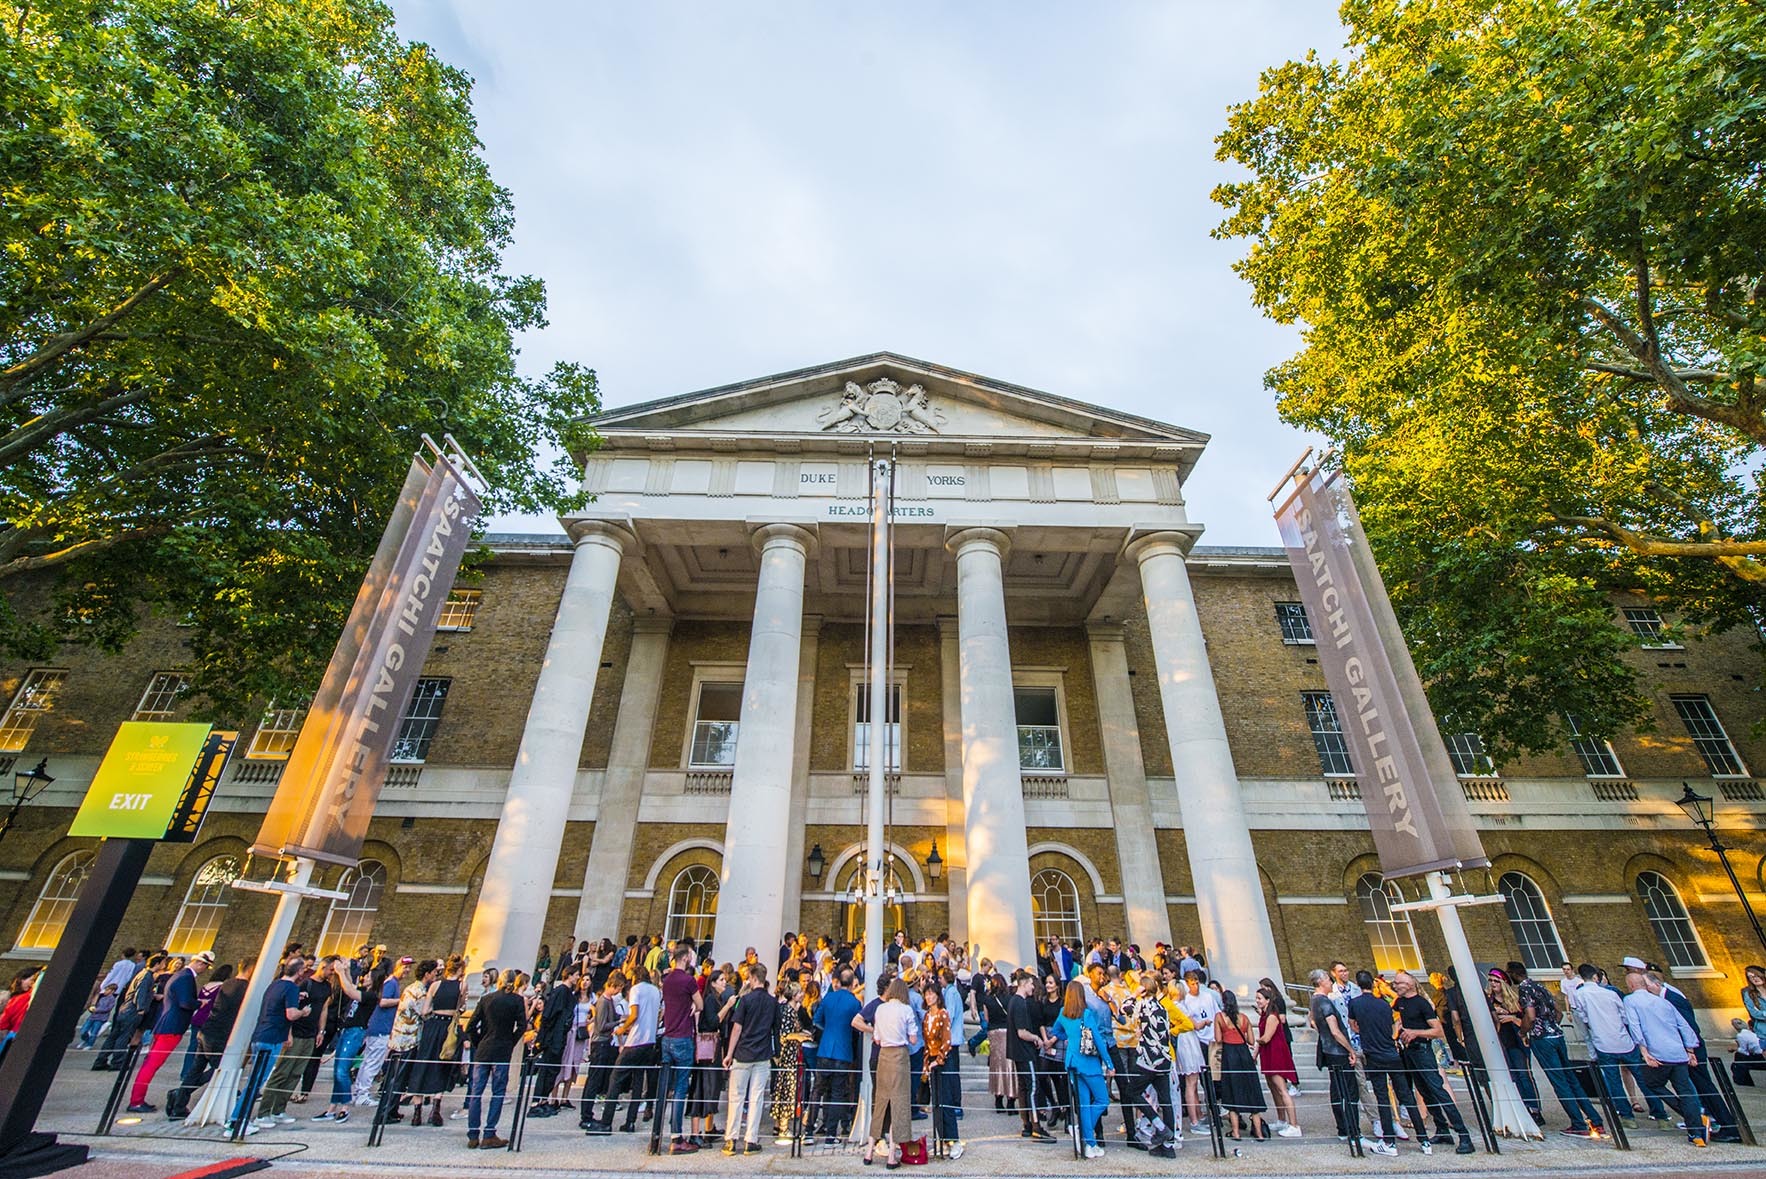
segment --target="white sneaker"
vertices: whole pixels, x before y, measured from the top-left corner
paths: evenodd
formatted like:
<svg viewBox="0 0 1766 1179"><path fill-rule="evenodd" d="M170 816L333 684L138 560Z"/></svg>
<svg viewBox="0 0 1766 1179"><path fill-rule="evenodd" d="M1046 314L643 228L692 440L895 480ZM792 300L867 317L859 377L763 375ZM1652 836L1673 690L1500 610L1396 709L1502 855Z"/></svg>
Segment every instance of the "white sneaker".
<svg viewBox="0 0 1766 1179"><path fill-rule="evenodd" d="M1091 1159L1103 1158L1104 1154L1103 1148L1098 1145L1089 1145L1084 1148L1084 1157Z"/></svg>
<svg viewBox="0 0 1766 1179"><path fill-rule="evenodd" d="M251 1125L261 1129L274 1127L279 1124L276 1115L264 1115L252 1120Z"/></svg>
<svg viewBox="0 0 1766 1179"><path fill-rule="evenodd" d="M1376 1154L1389 1157L1396 1156L1398 1152L1395 1146L1380 1141L1364 1146L1364 1149Z"/></svg>
<svg viewBox="0 0 1766 1179"><path fill-rule="evenodd" d="M952 1161L960 1159L964 1151L964 1144L960 1140L948 1143L948 1158Z"/></svg>
<svg viewBox="0 0 1766 1179"><path fill-rule="evenodd" d="M275 1115L276 1121L280 1124L292 1124L299 1120L284 1113Z"/></svg>
<svg viewBox="0 0 1766 1179"><path fill-rule="evenodd" d="M1396 1137L1401 1141L1409 1141L1411 1136L1401 1123L1396 1128Z"/></svg>
<svg viewBox="0 0 1766 1179"><path fill-rule="evenodd" d="M1278 1136L1286 1138L1298 1138L1302 1136L1302 1132L1299 1127L1291 1124L1284 1124L1277 1132Z"/></svg>
<svg viewBox="0 0 1766 1179"><path fill-rule="evenodd" d="M1209 1127L1207 1123L1203 1122L1197 1122L1191 1125L1191 1132L1200 1135L1206 1135L1209 1131Z"/></svg>
<svg viewBox="0 0 1766 1179"><path fill-rule="evenodd" d="M1425 1156L1432 1155L1433 1147L1432 1143L1428 1137L1424 1136L1419 1141L1421 1151Z"/></svg>
<svg viewBox="0 0 1766 1179"><path fill-rule="evenodd" d="M1297 1097L1301 1095L1301 1089L1299 1085L1290 1082L1287 1087L1289 1096Z"/></svg>

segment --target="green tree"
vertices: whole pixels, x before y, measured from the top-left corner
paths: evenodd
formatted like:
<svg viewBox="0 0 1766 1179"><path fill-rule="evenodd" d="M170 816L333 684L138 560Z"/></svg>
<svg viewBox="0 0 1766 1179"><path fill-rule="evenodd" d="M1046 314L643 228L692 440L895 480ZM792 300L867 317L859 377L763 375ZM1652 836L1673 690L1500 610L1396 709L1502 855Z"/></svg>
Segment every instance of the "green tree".
<svg viewBox="0 0 1766 1179"><path fill-rule="evenodd" d="M1561 746L1565 709L1596 734L1644 721L1646 704L1622 655L1633 641L1616 627L1610 593L1630 589L1664 598L1690 631L1760 622L1766 598L1766 525L1758 473L1766 416L1766 9L1756 0L1347 0L1345 61L1309 56L1265 71L1257 98L1232 108L1217 154L1250 173L1213 194L1229 213L1215 236L1250 241L1239 269L1266 315L1303 326L1303 351L1266 375L1285 420L1324 433L1339 450L1438 712L1484 735L1498 755Z"/></svg>
<svg viewBox="0 0 1766 1179"><path fill-rule="evenodd" d="M421 434L451 432L493 482L492 510L557 511L574 503L575 472L567 458L537 462L593 442L580 420L598 405L593 372L568 364L537 380L517 373L514 334L544 324L543 284L499 270L514 218L509 194L494 183L479 152L467 75L397 37L388 8L366 0L65 0L0 3L0 256L0 643L12 656L42 659L67 640L119 646L152 609L186 620L194 685L210 714L242 718L249 700L308 691L315 684Z"/></svg>

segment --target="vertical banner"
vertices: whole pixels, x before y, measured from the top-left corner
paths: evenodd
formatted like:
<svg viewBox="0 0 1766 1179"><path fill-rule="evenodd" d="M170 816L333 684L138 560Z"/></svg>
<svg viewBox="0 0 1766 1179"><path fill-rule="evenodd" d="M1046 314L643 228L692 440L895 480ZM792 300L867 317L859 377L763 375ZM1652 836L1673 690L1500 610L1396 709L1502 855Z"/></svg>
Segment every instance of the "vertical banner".
<svg viewBox="0 0 1766 1179"><path fill-rule="evenodd" d="M1489 864L1371 552L1345 480L1337 473L1314 470L1296 474L1297 487L1276 509L1276 518L1313 630L1319 658L1355 768L1383 872L1389 878Z"/></svg>
<svg viewBox="0 0 1766 1179"><path fill-rule="evenodd" d="M479 496L448 454L438 454L432 464L416 458L282 776L281 781L252 849L253 853L354 865L380 792L402 715L409 704L435 632L437 614L449 595L481 508Z"/></svg>

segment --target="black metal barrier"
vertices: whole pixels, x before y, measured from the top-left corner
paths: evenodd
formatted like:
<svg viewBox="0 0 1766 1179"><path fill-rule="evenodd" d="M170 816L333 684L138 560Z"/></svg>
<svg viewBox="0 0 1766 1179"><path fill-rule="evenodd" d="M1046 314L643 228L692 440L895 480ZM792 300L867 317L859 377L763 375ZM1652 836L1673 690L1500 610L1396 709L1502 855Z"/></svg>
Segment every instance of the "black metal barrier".
<svg viewBox="0 0 1766 1179"><path fill-rule="evenodd" d="M1220 1159L1227 1157L1227 1150L1218 1097L1211 1063L1205 1062L1200 1074L1200 1084L1207 1115L1213 1157Z"/></svg>
<svg viewBox="0 0 1766 1179"><path fill-rule="evenodd" d="M1616 1150L1628 1152L1631 1148L1623 1120L1632 1115L1628 1101L1624 1108L1620 1109L1614 1096L1607 1088L1599 1063L1570 1060L1573 1080L1585 1091L1593 1094L1600 1105L1607 1130Z"/></svg>
<svg viewBox="0 0 1766 1179"><path fill-rule="evenodd" d="M659 1067L653 1112L647 1146L647 1153L653 1156L660 1155L664 1121L670 1116L674 1067L665 1056Z"/></svg>
<svg viewBox="0 0 1766 1179"><path fill-rule="evenodd" d="M386 1061L381 1074L381 1088L371 1123L367 1146L376 1147L381 1145L384 1128L396 1105L406 1066L404 1056L392 1053Z"/></svg>
<svg viewBox="0 0 1766 1179"><path fill-rule="evenodd" d="M1500 1154L1500 1146L1495 1132L1487 1099L1487 1082L1482 1069L1469 1061L1456 1061L1457 1065L1461 1068L1479 1129L1487 1153Z"/></svg>
<svg viewBox="0 0 1766 1179"><path fill-rule="evenodd" d="M532 1056L524 1055L521 1069L517 1081L515 1102L511 1122L511 1131L506 1150L517 1153L521 1150L535 1085L536 1064Z"/></svg>
<svg viewBox="0 0 1766 1179"><path fill-rule="evenodd" d="M1732 1113L1737 1132L1745 1145L1758 1146L1751 1124L1741 1106L1730 1075L1721 1058L1712 1056L1707 1061L1706 1067L1714 1079L1716 1087Z"/></svg>
<svg viewBox="0 0 1766 1179"><path fill-rule="evenodd" d="M135 1043L128 1047L116 1077L96 1130L97 1135L108 1135L122 1109L127 1092L141 1052L141 1044Z"/></svg>

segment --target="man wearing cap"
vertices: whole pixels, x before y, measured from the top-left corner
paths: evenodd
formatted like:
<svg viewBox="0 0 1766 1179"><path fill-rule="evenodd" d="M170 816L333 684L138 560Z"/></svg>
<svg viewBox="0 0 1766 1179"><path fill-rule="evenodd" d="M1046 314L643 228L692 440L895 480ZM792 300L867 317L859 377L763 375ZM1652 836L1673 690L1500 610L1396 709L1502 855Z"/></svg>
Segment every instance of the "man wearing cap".
<svg viewBox="0 0 1766 1179"><path fill-rule="evenodd" d="M192 1016L199 1005L198 975L213 965L213 954L206 950L197 954L167 982L162 1009L153 1028L152 1039L145 1061L134 1080L127 1112L136 1113L154 1112L157 1107L146 1102L150 1083L160 1067L176 1048L190 1027Z"/></svg>
<svg viewBox="0 0 1766 1179"><path fill-rule="evenodd" d="M1674 1006L1649 989L1645 966L1638 959L1626 958L1628 994L1623 1001L1627 1029L1639 1046L1644 1066L1639 1078L1646 1092L1665 1099L1667 1087L1672 1086L1691 1144L1701 1148L1709 1144L1703 1108L1697 1092L1691 1082L1688 1065L1699 1038Z"/></svg>

